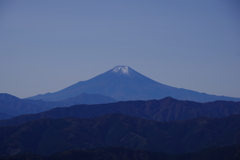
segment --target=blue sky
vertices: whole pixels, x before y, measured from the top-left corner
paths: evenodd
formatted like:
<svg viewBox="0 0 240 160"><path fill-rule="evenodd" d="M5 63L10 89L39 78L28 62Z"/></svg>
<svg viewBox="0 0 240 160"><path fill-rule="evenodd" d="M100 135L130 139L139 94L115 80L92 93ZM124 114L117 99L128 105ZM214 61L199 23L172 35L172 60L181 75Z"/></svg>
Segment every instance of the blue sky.
<svg viewBox="0 0 240 160"><path fill-rule="evenodd" d="M8 93L23 98L39 94L57 91L80 81L87 80L112 68L117 65L127 65L148 77L161 83L175 87L193 90L210 94L240 97L240 0L173 0L169 1L161 0L114 0L90 0L86 1L72 0L26 0L22 1L16 0L0 0L0 93Z"/></svg>

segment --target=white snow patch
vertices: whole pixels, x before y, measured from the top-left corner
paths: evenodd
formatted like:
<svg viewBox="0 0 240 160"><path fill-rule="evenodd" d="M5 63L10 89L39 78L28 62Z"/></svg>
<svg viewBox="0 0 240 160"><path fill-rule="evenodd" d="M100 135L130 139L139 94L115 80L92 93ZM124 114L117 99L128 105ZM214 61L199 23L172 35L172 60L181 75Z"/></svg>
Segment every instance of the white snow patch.
<svg viewBox="0 0 240 160"><path fill-rule="evenodd" d="M129 67L127 66L117 66L111 70L116 73L120 73L128 75L130 74L129 69Z"/></svg>

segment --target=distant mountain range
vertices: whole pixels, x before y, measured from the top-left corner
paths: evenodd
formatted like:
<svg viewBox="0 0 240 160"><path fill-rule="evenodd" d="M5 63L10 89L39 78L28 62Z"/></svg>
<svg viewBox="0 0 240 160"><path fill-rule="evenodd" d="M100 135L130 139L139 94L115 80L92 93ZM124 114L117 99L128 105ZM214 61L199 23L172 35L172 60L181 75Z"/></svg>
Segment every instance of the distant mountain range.
<svg viewBox="0 0 240 160"><path fill-rule="evenodd" d="M105 96L98 94L89 94L83 93L77 96L63 100L57 101L45 101L39 100L21 99L14 96L8 94L0 93L0 119L6 119L15 116L23 114L29 114L42 112L53 108L60 107L66 107L78 104L98 104L116 102L113 98Z"/></svg>
<svg viewBox="0 0 240 160"><path fill-rule="evenodd" d="M58 119L42 119L25 123L20 125L0 127L0 151L5 154L12 155L23 152L26 153L33 153L48 156L60 152L73 149L92 149L107 146L120 146L135 149L140 149L149 151L170 153L171 154L176 154L189 152L193 152L212 146L227 146L240 144L240 115L234 115L222 118L197 118L185 121L161 122L133 117L120 114L111 114L91 119L66 118Z"/></svg>
<svg viewBox="0 0 240 160"><path fill-rule="evenodd" d="M131 116L148 119L160 121L169 121L184 120L193 118L198 117L224 117L235 114L240 114L240 102L224 101L219 101L203 103L189 101L177 100L170 97L165 98L160 100L136 101L129 101L119 102L104 104L82 105L75 105L70 107L66 107L56 108L40 113L25 115L16 116L11 119L7 120L0 120L0 126L3 126L21 124L30 121L43 118L60 118L67 117L88 118L92 118L105 115L106 114L116 113L120 113Z"/></svg>
<svg viewBox="0 0 240 160"><path fill-rule="evenodd" d="M240 101L240 98L235 98L222 96L218 96L206 94L180 88L176 88L162 84L151 79L139 73L127 66L117 66L112 69L106 72L86 81L81 81L75 84L57 92L34 96L27 99L33 99L37 100L40 99L48 101L54 101L61 100L73 97L79 95L83 93L96 94L100 94L111 97L119 101L134 100L140 100L161 99L169 96L181 100L188 100L200 102L206 102L218 100L236 101Z"/></svg>
<svg viewBox="0 0 240 160"><path fill-rule="evenodd" d="M21 99L12 95L0 93L0 160L23 159L32 159L47 160L76 159L76 157L84 159L134 159L138 160L159 159L178 160L182 159L197 160L224 159L237 160L240 156L240 98L236 98L210 95L189 90L176 88L165 85L152 80L135 71L127 66L117 66L110 70L87 81L81 81L71 86L57 92L39 95L25 99Z"/></svg>

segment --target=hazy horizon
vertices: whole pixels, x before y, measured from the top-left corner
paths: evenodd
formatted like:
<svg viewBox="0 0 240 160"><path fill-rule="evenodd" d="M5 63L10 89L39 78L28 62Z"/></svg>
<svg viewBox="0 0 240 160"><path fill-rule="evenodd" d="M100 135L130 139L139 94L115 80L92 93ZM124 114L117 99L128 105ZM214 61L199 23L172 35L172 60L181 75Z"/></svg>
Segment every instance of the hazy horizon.
<svg viewBox="0 0 240 160"><path fill-rule="evenodd" d="M146 1L111 1L107 0L99 1L67 1L61 0L57 1L33 1L1 0L0 5L0 74L0 93L8 93L21 98L58 91L80 81L85 81L105 72L118 65L127 65L138 72L160 83L174 87L187 89L214 95L221 95L233 97L240 97L240 76L239 72L240 66L240 1L233 0L192 1L188 0L178 1L158 1L154 0Z"/></svg>

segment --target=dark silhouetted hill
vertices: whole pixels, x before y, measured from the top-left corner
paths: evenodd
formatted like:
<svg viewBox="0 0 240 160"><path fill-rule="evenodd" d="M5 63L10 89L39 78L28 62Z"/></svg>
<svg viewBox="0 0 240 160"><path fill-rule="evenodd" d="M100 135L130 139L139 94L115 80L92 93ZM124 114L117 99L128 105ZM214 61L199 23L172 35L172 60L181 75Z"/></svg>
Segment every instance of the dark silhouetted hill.
<svg viewBox="0 0 240 160"><path fill-rule="evenodd" d="M128 116L120 114L110 114L107 115L91 119L66 118L58 119L41 119L14 126L0 127L0 150L3 155L14 155L20 153L33 153L48 156L59 152L76 149L91 149L108 146L120 146L134 149L138 149L156 152L162 152L174 154L193 152L212 146L223 146L240 145L240 115L234 115L222 118L197 118L184 121L160 122Z"/></svg>
<svg viewBox="0 0 240 160"><path fill-rule="evenodd" d="M183 101L174 99L170 97L159 100L139 101L130 101L110 103L106 104L84 105L77 105L69 107L61 108L56 108L40 113L28 115L21 115L8 120L0 120L0 126L20 124L25 122L42 118L60 118L67 117L88 118L92 118L103 115L113 113L120 113L136 117L154 120L161 121L167 121L184 120L193 118L198 117L224 117L235 114L240 114L240 102L224 101L218 101L205 103L201 103L189 101Z"/></svg>
<svg viewBox="0 0 240 160"><path fill-rule="evenodd" d="M74 150L66 151L54 154L48 157L46 157L30 153L25 153L5 158L0 160L74 160L78 159L91 160L143 160L240 160L240 145L235 146L221 147L213 147L202 150L194 153L190 153L175 155L170 154L153 152L141 150L135 150L123 147L104 147L96 149L88 150Z"/></svg>

